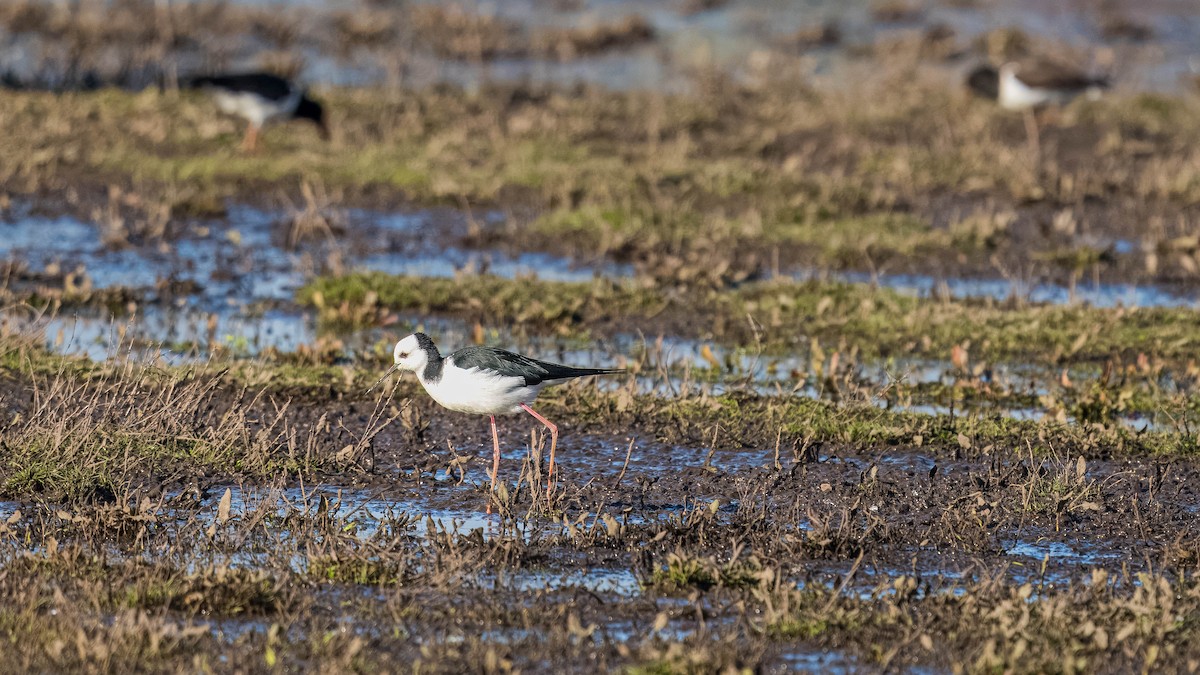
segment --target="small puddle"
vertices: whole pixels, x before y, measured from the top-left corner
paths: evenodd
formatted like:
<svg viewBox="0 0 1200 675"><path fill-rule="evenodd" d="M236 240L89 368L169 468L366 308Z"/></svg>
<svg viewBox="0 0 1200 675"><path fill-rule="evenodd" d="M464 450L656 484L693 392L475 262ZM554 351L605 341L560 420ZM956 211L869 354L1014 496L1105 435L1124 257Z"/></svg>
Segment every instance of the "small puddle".
<svg viewBox="0 0 1200 675"><path fill-rule="evenodd" d="M483 583L520 592L553 591L575 588L584 589L594 593L610 594L631 597L641 593L641 585L635 574L628 570L597 568L585 568L562 571L544 570L515 570L482 577Z"/></svg>
<svg viewBox="0 0 1200 675"><path fill-rule="evenodd" d="M328 508L327 517L333 519L358 538L371 538L382 530L392 533L401 532L418 543L446 537L481 537L485 540L516 539L527 543L569 535L561 516L551 518L525 513L518 507L514 516L506 517L486 512L487 497L483 495L465 497L460 489L440 490L426 498L380 496L379 491L323 486L312 488L263 489L229 486L231 522L235 523L266 511L269 516L284 521L293 516L313 516L322 508ZM640 525L664 522L671 518L686 518L691 512L710 509L711 498L697 497L689 504L606 504L599 514L591 512L572 513L570 518L577 530L603 529L607 526L601 516L606 515L622 525ZM214 522L226 487L215 487L208 491L203 502L177 511L177 519L195 518L200 525L207 526ZM636 579L622 571L587 571L589 585L605 580L623 589L636 587ZM524 581L517 579L514 583L537 583L543 578L559 584L583 584L577 576L569 576L564 580L553 579L558 573L551 571L536 573ZM737 499L720 498L717 512L729 517L740 507ZM659 457L661 466L678 466L678 462L669 456ZM451 505L465 502L477 501L478 509ZM624 481L633 482L636 478L632 469ZM618 465L610 471L615 475L621 470ZM652 468L651 473L660 473L660 469Z"/></svg>
<svg viewBox="0 0 1200 675"><path fill-rule="evenodd" d="M789 672L798 673L825 673L834 674L859 672L860 668L857 660L846 653L836 650L817 650L789 648L784 650L780 657L781 661L785 664Z"/></svg>
<svg viewBox="0 0 1200 675"><path fill-rule="evenodd" d="M1094 568L1111 568L1117 563L1123 561L1134 567L1140 567L1128 549L1104 548L1084 542L1069 543L1045 538L1012 540L1002 543L1004 554L1013 560L1007 574L1016 582L1042 582L1065 586L1083 570Z"/></svg>
<svg viewBox="0 0 1200 675"><path fill-rule="evenodd" d="M309 275L320 270L321 258L339 250L352 262L353 269L446 277L465 270L511 278L534 275L553 280L574 281L590 279L598 275L616 277L632 275L632 267L618 264L584 265L565 258L535 253L512 255L499 251L470 251L444 246L444 238L465 230L465 215L445 208L383 214L353 209L332 220L344 222L328 237L286 246L291 215L234 205L229 207L226 219L183 223L174 240L147 246L105 246L100 227L68 217L45 218L26 215L0 224L0 257L20 262L33 273L66 273L82 268L94 287L154 288L161 280L195 281L201 305L213 310L265 300L288 301ZM481 216L489 222L504 218L502 214L490 213Z"/></svg>
<svg viewBox="0 0 1200 675"><path fill-rule="evenodd" d="M328 517L343 520L360 539L370 537L385 525L401 523L409 535L418 540L425 540L439 535L466 536L479 532L485 539L500 538L517 538L528 542L538 538L559 535L565 530L560 523L533 518L507 519L485 511L486 497L479 497L480 509L453 508L437 505L432 501L384 497L377 492L331 486L320 486L306 490L295 488L280 490L228 486L211 488L197 516L202 523L212 523L226 488L230 493L230 513L232 518L239 518L266 509L275 517L284 518L294 514L311 515L316 513L324 500L329 509ZM444 499L461 501L459 492L444 495Z"/></svg>
<svg viewBox="0 0 1200 675"><path fill-rule="evenodd" d="M876 460L879 465L901 470L906 471L913 471L926 473L938 466L936 461L932 458L918 453L906 453L895 455L884 455Z"/></svg>
<svg viewBox="0 0 1200 675"><path fill-rule="evenodd" d="M558 282L584 282L599 277L615 278L633 276L632 266L613 263L594 265L582 265L565 258L539 253L527 253L511 256L498 252L481 252L450 248L435 252L392 254L376 254L360 260L356 266L362 270L383 272L388 274L448 278L464 272L493 275L508 279L529 277Z"/></svg>
<svg viewBox="0 0 1200 675"><path fill-rule="evenodd" d="M258 315L244 315L237 313L211 313L153 305L140 306L137 315L124 317L87 312L49 317L40 323L47 347L59 353L85 356L97 362L112 358L133 356L159 358L171 364L205 359L218 346L223 353L243 357L256 356L269 347L290 353L315 341L317 337L306 315L274 310Z"/></svg>
<svg viewBox="0 0 1200 675"><path fill-rule="evenodd" d="M17 512L21 510L22 503L14 502L0 501L0 523L5 522Z"/></svg>
<svg viewBox="0 0 1200 675"><path fill-rule="evenodd" d="M267 634L271 627L271 622L267 621L241 617L221 617L210 619L204 623L208 624L210 634L219 642L232 643L255 633ZM225 655L221 655L222 660Z"/></svg>
<svg viewBox="0 0 1200 675"><path fill-rule="evenodd" d="M1064 543L1056 541L1044 540L1019 540L1005 544L1004 554L1011 556L1032 558L1040 561L1048 558L1052 560L1066 561L1077 560L1085 563L1090 556L1084 556L1078 553Z"/></svg>

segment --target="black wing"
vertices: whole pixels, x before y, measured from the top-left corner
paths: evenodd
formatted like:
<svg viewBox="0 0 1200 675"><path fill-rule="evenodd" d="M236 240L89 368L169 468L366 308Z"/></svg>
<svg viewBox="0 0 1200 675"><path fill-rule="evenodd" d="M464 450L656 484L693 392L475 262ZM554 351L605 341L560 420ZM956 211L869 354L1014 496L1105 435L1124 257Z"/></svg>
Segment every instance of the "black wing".
<svg viewBox="0 0 1200 675"><path fill-rule="evenodd" d="M286 79L267 73L246 73L195 77L188 80L187 85L193 88L215 88L237 93L251 93L256 94L268 100L284 100L293 93L293 85Z"/></svg>
<svg viewBox="0 0 1200 675"><path fill-rule="evenodd" d="M1092 87L1105 88L1109 85L1107 78L1091 76L1084 72L1073 67L1051 61L1042 61L1022 65L1017 72L1017 77L1028 86L1035 88L1052 89L1067 91L1081 91Z"/></svg>
<svg viewBox="0 0 1200 675"><path fill-rule="evenodd" d="M526 385L536 385L543 382L595 375L624 372L619 369L601 369L579 368L541 361L504 350L488 347L468 347L453 353L450 357L457 366L465 369L476 368L493 371L505 376L524 378Z"/></svg>

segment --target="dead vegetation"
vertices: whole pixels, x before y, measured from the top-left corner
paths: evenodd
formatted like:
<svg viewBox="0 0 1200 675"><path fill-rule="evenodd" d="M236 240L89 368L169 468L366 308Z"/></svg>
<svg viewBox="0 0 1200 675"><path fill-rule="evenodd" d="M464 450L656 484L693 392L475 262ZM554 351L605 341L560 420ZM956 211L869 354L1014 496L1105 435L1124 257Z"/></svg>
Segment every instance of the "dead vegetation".
<svg viewBox="0 0 1200 675"><path fill-rule="evenodd" d="M33 62L5 73L5 82L10 87L61 90L93 89L106 84L134 88L176 84L181 64L204 64L217 68L244 53L259 53L259 66L296 76L304 51L375 61L396 79L400 77L406 62L419 55L478 62L500 58L548 58L567 60L604 51L623 49L655 39L647 21L638 15L577 30L555 29L532 32L521 24L462 4L384 4L365 2L335 8L305 7L272 8L211 0L182 3L162 3L151 0L86 0L69 4L40 0L15 0L0 7L0 26L8 33L37 43Z"/></svg>
<svg viewBox="0 0 1200 675"><path fill-rule="evenodd" d="M609 23L596 23L577 27L542 30L533 37L532 43L535 51L563 61L614 49L626 49L632 46L652 42L656 35L649 22L643 16L634 14Z"/></svg>
<svg viewBox="0 0 1200 675"><path fill-rule="evenodd" d="M319 185L353 203L392 203L401 198L428 203L499 204L520 216L498 227L481 227L467 244L485 248L519 235L527 247L573 257L625 261L656 282L684 285L731 285L792 270L858 270L876 277L899 273L976 274L1010 279L1016 288L1048 281L1081 287L1099 280L1191 284L1200 270L1191 229L1194 116L1190 99L1145 95L1077 105L1060 124L1043 129L1044 157L1026 157L1018 121L958 91L958 84L922 79L903 91L881 83L861 91L812 93L776 82L759 87L717 86L701 100L653 93L547 92L501 86L475 95L444 89L407 92L399 104L387 92L347 91L319 92L334 114L338 138L327 147L308 134L278 134L270 156L237 156L229 142L241 129L201 99L156 93L12 94L0 106L9 157L0 181L13 194L62 193L72 209L89 216L98 209L113 224L113 241L153 237L194 208L212 211L227 198L300 202L304 184ZM103 195L117 185L117 211Z"/></svg>
<svg viewBox="0 0 1200 675"><path fill-rule="evenodd" d="M387 324L394 313L449 315L485 325L508 326L510 331L577 336L638 331L734 345L757 345L776 354L808 351L814 340L852 360L862 357L904 358L920 356L948 360L954 352L968 350L984 363L998 362L1055 365L1111 360L1109 368L1148 375L1163 362L1172 362L1188 371L1197 319L1191 309L1110 309L1056 305L1017 305L983 299L947 300L926 299L862 285L781 280L744 284L735 290L704 288L689 291L648 287L635 281L555 282L468 274L453 280L371 273L318 278L297 293L298 302L318 308L321 322L336 330Z"/></svg>
<svg viewBox="0 0 1200 675"><path fill-rule="evenodd" d="M162 490L164 485L177 485L198 475L223 475L229 479L278 475L308 475L325 470L345 470L366 457L375 430L347 429L338 416L294 411L292 401L244 381L229 382L220 367L199 365L190 369L164 371L159 365L132 360L107 366L91 367L82 362L49 358L41 349L18 335L7 335L6 367L25 375L5 382L0 398L9 415L2 434L7 451L0 465L0 494L65 502L131 500L144 489ZM385 426L392 420L371 418Z"/></svg>
<svg viewBox="0 0 1200 675"><path fill-rule="evenodd" d="M1197 470L1189 454L1154 456L1153 436L1072 425L1013 423L984 416L932 417L779 397L695 394L659 397L571 386L545 403L569 432L556 496L542 502L539 443L531 440L518 472L508 463L503 488L490 496L482 476L483 429L449 418L405 381L397 390L393 412L361 398L375 371L234 362L181 367L131 362L98 364L50 356L26 333L5 336L4 445L7 457L0 514L0 633L14 646L9 659L34 669L140 665L165 669L238 658L299 667L384 668L416 659L439 669L485 668L498 660L529 670L594 663L636 669L767 667L831 650L834 659L878 667L991 668L1089 670L1104 662L1119 670L1149 664L1171 668L1195 658L1193 628L1176 620L1194 611L1198 535L1188 512ZM522 447L524 430L507 430L504 447ZM607 440L616 434L630 456L622 464Z"/></svg>
<svg viewBox="0 0 1200 675"><path fill-rule="evenodd" d="M266 349L256 361L216 348L211 324L205 361L172 366L131 346L104 364L53 355L6 314L0 348L0 636L12 670L219 670L233 663L267 669L326 670L730 672L795 668L1044 672L1195 670L1198 587L1195 319L1190 309L1107 309L905 296L865 285L781 279L793 264L887 272L986 266L1014 279L1195 280L1200 250L1189 224L1196 196L1193 100L1145 94L1074 107L1046 130L1044 156L1029 157L1019 144L1020 123L933 80L845 92L703 80L707 98L522 87L394 92L327 90L340 131L331 147L287 134L271 156L240 157L223 150L238 127L195 100L169 92L19 93L0 99L7 157L0 180L8 193L63 195L57 207L90 216L110 247L170 245L189 217L220 217L228 198L277 200L290 210L270 225L285 249L303 252L349 237L345 209L359 202L494 203L522 214L468 229L475 247L514 237L532 248L635 264L635 280L568 284L464 274L448 280L341 274L337 256L301 296L337 334L287 354ZM660 339L627 351L629 378L550 392L544 403L566 431L557 491L543 499L542 438L506 429L504 484L492 494L483 479L484 425L437 410L409 379L376 400L362 394L387 356L387 339L353 352L338 337L367 326L399 330L399 312L465 318L476 342L509 325L514 336L614 337L634 324ZM291 49L322 39L306 14L202 3L169 3L153 24L129 22L160 4L111 3L113 25L97 24L98 2L67 16L58 5L8 3L0 17L11 31L47 35L73 50L73 68L128 39L151 45L127 69L203 37L191 24L245 28L279 50L269 58L296 68ZM426 48L453 60L579 55L655 40L644 19L543 34L528 47L521 28L459 6L341 8L327 25L343 48L389 52L415 38L402 18L426 18ZM28 270L15 261L5 268L5 301L62 308L73 303L127 307L148 297L131 289L94 289L84 270ZM934 28L875 48L905 63L955 54L956 36ZM879 21L916 22L925 10L915 3L879 2L871 8ZM695 337L696 362L679 367L664 342ZM792 37L795 51L842 39L824 28ZM1016 33L986 38L997 53L1026 48ZM905 376L912 359L934 361L937 376ZM1129 415L1149 415L1157 425L1128 425ZM1036 406L1037 420L1008 413Z"/></svg>
<svg viewBox="0 0 1200 675"><path fill-rule="evenodd" d="M1177 618L1196 612L1194 531L1144 552L1164 560L1158 572L1131 572L1121 566L1141 564L1102 547L1086 564L1052 558L1040 560L996 551L1051 524L1006 495L1038 487L1038 471L989 473L978 479L954 465L936 478L905 476L903 466L881 464L865 469L827 459L796 471L681 472L682 484L643 485L656 468L634 465L628 483L636 499L591 484L564 503L561 519L540 512L471 516L485 501L482 496L399 472L372 488L211 486L121 499L109 504L27 502L0 506L0 630L13 644L10 660L32 667L88 667L140 663L161 667L236 658L265 658L272 664L379 667L417 658L441 668L483 667L497 657L529 670L596 661L622 667L687 668L764 667L823 652L873 667L987 668L1093 670L1103 662L1118 670L1150 664L1171 668L1195 657L1193 627ZM1146 471L1065 460L1066 483L1093 486L1102 508L1065 508L1063 528L1116 527L1127 516L1150 538L1173 527L1190 474L1164 479ZM460 517L482 519L482 525L460 526L433 506L449 496ZM939 564L905 574L906 559L935 553ZM1111 513L1133 494L1136 515ZM408 501L433 489L433 502ZM581 555L591 561L586 572L577 571ZM605 573L627 581L606 586ZM168 552L145 560L145 550Z"/></svg>

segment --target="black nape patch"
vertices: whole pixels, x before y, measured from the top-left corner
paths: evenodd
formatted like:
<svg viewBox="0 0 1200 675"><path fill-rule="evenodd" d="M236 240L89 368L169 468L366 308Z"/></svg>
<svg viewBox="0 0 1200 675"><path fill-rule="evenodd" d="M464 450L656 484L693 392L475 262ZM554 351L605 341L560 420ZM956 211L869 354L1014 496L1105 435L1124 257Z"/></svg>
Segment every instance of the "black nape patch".
<svg viewBox="0 0 1200 675"><path fill-rule="evenodd" d="M418 341L418 348L422 349L427 355L427 364L421 375L422 380L427 383L433 383L439 381L442 375L444 360L441 355L435 344L429 336L423 333L416 333L412 335Z"/></svg>
<svg viewBox="0 0 1200 675"><path fill-rule="evenodd" d="M442 376L444 361L440 356L435 355L435 358L431 358L428 362L422 374L422 380L426 383L434 383L440 381Z"/></svg>

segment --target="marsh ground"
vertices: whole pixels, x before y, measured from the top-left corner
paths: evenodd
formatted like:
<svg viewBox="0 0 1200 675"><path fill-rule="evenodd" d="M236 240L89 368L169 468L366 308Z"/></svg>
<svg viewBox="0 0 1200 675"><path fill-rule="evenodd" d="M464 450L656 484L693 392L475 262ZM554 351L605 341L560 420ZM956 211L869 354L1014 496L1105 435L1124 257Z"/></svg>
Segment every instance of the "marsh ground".
<svg viewBox="0 0 1200 675"><path fill-rule="evenodd" d="M771 28L739 3L685 3L636 15L610 7L583 30L572 2L489 15L458 7L367 5L338 9L171 2L152 30L132 18L151 3L86 4L72 15L33 0L0 9L5 40L45 55L11 68L0 106L4 307L0 337L0 624L5 670L461 670L1082 672L1193 671L1200 667L1196 428L1200 423L1195 302L1200 256L1196 227L1198 103L1163 64L1182 47L1167 2L1137 20L1106 5L1073 27L1118 54L1128 80L1102 101L1080 101L1043 122L1040 154L1026 146L1022 122L963 92L957 71L974 60L1016 54L1047 38L1036 31L993 30L979 7L876 3L866 12ZM437 409L409 379L366 395L397 337L422 327L448 348L484 341L571 363L626 367L627 374L546 392L540 409L563 428L555 492L545 495L544 442L521 418L502 419L502 490L489 490L486 423ZM271 130L258 156L235 151L240 126L191 93L175 91L154 64L238 61L266 43L272 67L308 65L337 84L318 87L337 129L328 145L302 127ZM688 30L723 30L762 48L685 61ZM594 83L648 58L664 86L564 86L564 72Z"/></svg>

